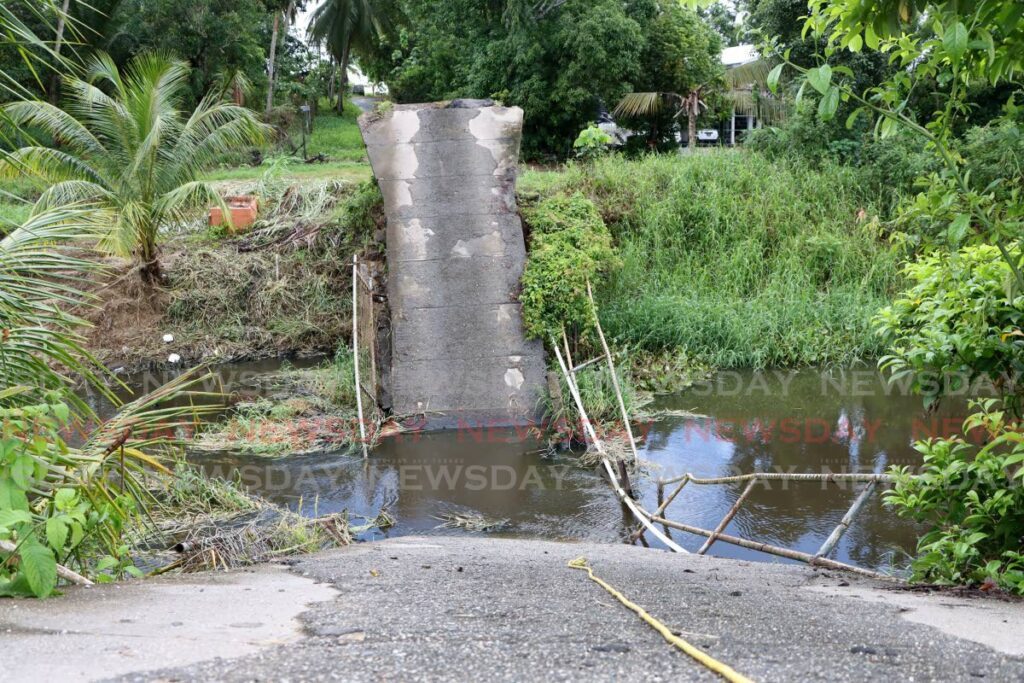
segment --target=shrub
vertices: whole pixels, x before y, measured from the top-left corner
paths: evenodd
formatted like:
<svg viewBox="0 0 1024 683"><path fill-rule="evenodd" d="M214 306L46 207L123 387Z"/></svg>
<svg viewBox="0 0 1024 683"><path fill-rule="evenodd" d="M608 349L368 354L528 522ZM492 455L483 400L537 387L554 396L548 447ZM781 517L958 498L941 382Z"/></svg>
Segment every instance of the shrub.
<svg viewBox="0 0 1024 683"><path fill-rule="evenodd" d="M607 153L608 147L613 141L611 136L593 123L580 132L573 144L577 158L586 159L591 159Z"/></svg>
<svg viewBox="0 0 1024 683"><path fill-rule="evenodd" d="M953 254L941 252L908 264L904 270L912 286L876 317L877 330L892 353L881 359L881 367L891 371L893 380L909 376L913 378L912 388L923 395L927 406L948 392L959 390L980 378L985 378L1009 391L1006 398L1011 408L1020 413L1019 401L1012 389L1014 376L1024 368L1024 338L1019 331L1024 318L1024 296L1018 291L1011 294L1008 285L1013 274L995 246L964 247Z"/></svg>
<svg viewBox="0 0 1024 683"><path fill-rule="evenodd" d="M609 232L593 203L579 193L571 195L557 195L542 201L532 208L524 208L524 217L531 230L530 254L522 279L521 301L525 331L532 338L548 339L559 333L564 325L567 329L586 330L593 326L593 314L587 295L587 283L613 267L616 261Z"/></svg>
<svg viewBox="0 0 1024 683"><path fill-rule="evenodd" d="M915 580L947 584L990 584L1024 595L1024 483L1024 447L1018 425L1007 421L996 400L990 399L976 405L980 411L965 422L965 432L975 429L982 430L986 444L979 448L959 438L931 440L915 444L924 459L921 475L914 478L909 468L892 470L897 478L894 488L885 494L885 501L901 515L929 525L931 530L919 539L917 556L912 564Z"/></svg>

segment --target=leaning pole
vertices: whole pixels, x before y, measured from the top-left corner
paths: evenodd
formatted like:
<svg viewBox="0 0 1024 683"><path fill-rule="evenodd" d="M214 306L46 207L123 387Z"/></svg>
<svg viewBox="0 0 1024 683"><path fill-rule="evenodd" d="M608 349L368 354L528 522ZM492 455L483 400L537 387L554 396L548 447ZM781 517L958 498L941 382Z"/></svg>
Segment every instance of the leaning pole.
<svg viewBox="0 0 1024 683"><path fill-rule="evenodd" d="M403 105L361 116L360 125L374 174L382 192L387 223L386 242L387 290L391 319L390 396L394 415L420 417L426 429L517 425L533 422L538 415L546 372L542 344L524 339L518 293L526 256L522 226L517 210L515 184L523 118L520 108L494 106L489 102L457 100L450 103Z"/></svg>

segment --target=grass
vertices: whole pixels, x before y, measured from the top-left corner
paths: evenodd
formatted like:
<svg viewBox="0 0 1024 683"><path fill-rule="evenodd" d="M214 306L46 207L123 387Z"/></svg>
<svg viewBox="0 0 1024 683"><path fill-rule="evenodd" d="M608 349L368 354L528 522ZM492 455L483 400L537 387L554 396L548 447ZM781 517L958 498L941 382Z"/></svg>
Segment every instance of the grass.
<svg viewBox="0 0 1024 683"><path fill-rule="evenodd" d="M900 283L897 254L880 241L873 202L858 187L852 171L830 165L814 171L788 162L773 162L754 152L727 151L712 154L653 156L634 161L612 156L590 165L570 165L564 173L528 172L523 188L544 193L583 191L595 202L611 230L622 266L607 278L597 292L604 328L617 345L649 352L673 351L699 363L721 368L843 363L879 356L882 342L870 330L870 317L890 300Z"/></svg>
<svg viewBox="0 0 1024 683"><path fill-rule="evenodd" d="M309 158L322 154L328 161L306 164L301 157L301 129L297 121L288 128L287 140L282 140L261 150L264 157L269 158L286 155L287 159L283 171L284 177L295 180L324 179L337 179L358 182L368 179L371 174L357 120L362 110L347 100L343 116L339 116L328 107L321 107L321 113L315 117L312 134L307 138L306 153ZM256 180L266 171L267 162L260 166L247 165L247 155L242 155L205 174L205 179L212 181L227 181Z"/></svg>
<svg viewBox="0 0 1024 683"><path fill-rule="evenodd" d="M252 402L237 405L235 411L226 421L199 435L194 444L200 450L232 451L268 457L275 457L343 448L358 443L358 425L355 408L355 386L351 352L341 349L331 363L312 369L287 369L261 380L261 385L274 394L274 399L262 398ZM379 430L371 426L371 434Z"/></svg>
<svg viewBox="0 0 1024 683"><path fill-rule="evenodd" d="M351 327L351 255L364 249L375 229L380 196L374 187L353 185L336 181L292 185L280 178L268 177L256 184L256 192L265 199L260 218L250 231L233 238L217 227L166 237L162 245L167 285L154 299L140 298L135 279L123 277L123 265L112 268L111 282L96 283L98 305L83 312L93 325L88 332L90 350L107 365L122 364L134 369L163 361L172 350L188 364L204 359L233 359L333 351L341 339L348 339ZM161 342L165 331L174 334L173 349Z"/></svg>

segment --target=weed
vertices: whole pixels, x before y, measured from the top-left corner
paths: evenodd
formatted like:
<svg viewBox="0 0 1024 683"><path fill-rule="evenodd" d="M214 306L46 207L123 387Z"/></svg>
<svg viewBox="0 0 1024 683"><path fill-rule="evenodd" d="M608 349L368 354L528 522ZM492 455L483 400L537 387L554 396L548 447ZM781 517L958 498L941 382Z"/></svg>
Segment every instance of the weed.
<svg viewBox="0 0 1024 683"><path fill-rule="evenodd" d="M879 338L872 334L870 322L875 312L889 302L901 283L897 255L879 240L875 205L859 188L853 171L826 164L816 170L781 160L773 162L756 153L733 151L699 155L650 156L633 162L614 156L583 166L572 165L555 180L529 183L551 193L583 192L594 201L612 232L621 266L596 291L604 329L617 345L653 352L680 352L697 364L721 367L753 367L851 362L855 359L877 357L883 351Z"/></svg>

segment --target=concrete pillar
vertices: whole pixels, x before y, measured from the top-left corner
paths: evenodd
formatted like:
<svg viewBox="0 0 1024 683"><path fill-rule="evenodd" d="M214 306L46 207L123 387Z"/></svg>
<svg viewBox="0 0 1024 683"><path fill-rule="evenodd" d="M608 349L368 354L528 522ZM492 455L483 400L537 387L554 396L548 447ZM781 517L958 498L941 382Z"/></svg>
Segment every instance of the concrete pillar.
<svg viewBox="0 0 1024 683"><path fill-rule="evenodd" d="M522 228L516 207L515 181L523 115L522 109L491 106L489 102L457 101L450 104L398 105L390 111L362 115L360 124L373 170L383 194L387 224L388 295L392 319L391 401L396 415L426 414L428 428L521 424L535 420L546 374L542 344L524 339L518 294L526 256Z"/></svg>

